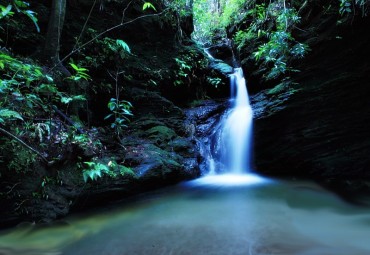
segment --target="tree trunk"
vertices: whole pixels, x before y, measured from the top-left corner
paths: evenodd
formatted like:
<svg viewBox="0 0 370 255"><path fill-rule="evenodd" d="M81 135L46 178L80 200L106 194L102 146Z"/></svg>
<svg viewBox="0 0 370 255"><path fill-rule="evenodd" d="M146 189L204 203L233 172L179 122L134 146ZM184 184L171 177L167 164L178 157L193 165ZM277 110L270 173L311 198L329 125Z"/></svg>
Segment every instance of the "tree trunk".
<svg viewBox="0 0 370 255"><path fill-rule="evenodd" d="M65 17L66 7L66 0L53 0L52 5L48 27L46 38L46 41L44 49L44 57L49 61L54 64L59 64L60 59L59 58L60 43L61 35Z"/></svg>

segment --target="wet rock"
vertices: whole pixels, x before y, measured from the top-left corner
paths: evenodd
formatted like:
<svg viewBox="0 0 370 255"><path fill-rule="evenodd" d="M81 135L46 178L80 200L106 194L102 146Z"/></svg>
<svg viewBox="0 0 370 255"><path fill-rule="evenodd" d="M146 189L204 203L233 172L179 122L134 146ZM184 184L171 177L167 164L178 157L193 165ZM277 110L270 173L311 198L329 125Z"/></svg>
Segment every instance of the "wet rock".
<svg viewBox="0 0 370 255"><path fill-rule="evenodd" d="M162 125L160 126L156 126L149 129L145 131L145 133L149 139L150 139L156 143L158 144L163 143L167 143L171 140L175 138L177 135L173 129L167 127L167 126Z"/></svg>
<svg viewBox="0 0 370 255"><path fill-rule="evenodd" d="M289 95L285 92L257 94L252 100L255 109L256 119L254 123L254 146L256 168L259 172L273 176L299 176L318 180L337 191L343 193L364 189L367 185L358 183L370 180L369 168L370 162L368 155L370 144L368 133L370 120L370 102L367 96L370 92L370 87L366 85L370 77L370 67L362 61L365 56L370 56L369 47L362 47L370 42L370 36L362 32L370 22L368 18L361 21L363 25L357 26L351 26L351 30L346 30L342 41L334 40L327 40L320 43L319 48L312 49L313 54L307 58L300 68L302 71L294 80L300 84L295 92ZM354 185L345 185L348 181ZM336 33L335 28L331 32Z"/></svg>
<svg viewBox="0 0 370 255"><path fill-rule="evenodd" d="M230 66L235 66L234 59L234 55L232 47L233 47L232 44L231 40L227 39L225 39L225 40L215 45L213 45L207 49L210 54L216 59L221 60Z"/></svg>
<svg viewBox="0 0 370 255"><path fill-rule="evenodd" d="M210 68L217 71L227 77L231 74L233 73L233 67L227 64L221 60L216 59L214 60L210 60L209 68Z"/></svg>

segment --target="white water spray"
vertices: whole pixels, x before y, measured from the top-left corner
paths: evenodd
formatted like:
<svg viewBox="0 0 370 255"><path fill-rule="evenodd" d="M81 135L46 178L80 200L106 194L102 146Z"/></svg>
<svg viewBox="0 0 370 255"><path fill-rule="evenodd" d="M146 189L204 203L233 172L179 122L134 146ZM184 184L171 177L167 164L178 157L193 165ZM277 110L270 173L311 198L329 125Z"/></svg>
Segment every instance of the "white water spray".
<svg viewBox="0 0 370 255"><path fill-rule="evenodd" d="M209 147L205 151L207 175L202 178L198 179L193 183L196 185L225 185L229 186L258 184L267 182L267 180L257 175L250 173L252 169L252 145L253 112L250 104L245 79L241 68L234 68L234 72L230 76L230 90L232 106L221 119L214 131L209 138ZM210 53L206 50L207 55L211 60L215 60Z"/></svg>
<svg viewBox="0 0 370 255"><path fill-rule="evenodd" d="M248 173L251 168L251 148L252 126L253 113L250 105L244 76L241 68L236 68L230 79L231 93L231 97L235 92L235 97L233 107L222 124L222 132L221 141L223 146L221 160L225 165L229 173L238 174Z"/></svg>

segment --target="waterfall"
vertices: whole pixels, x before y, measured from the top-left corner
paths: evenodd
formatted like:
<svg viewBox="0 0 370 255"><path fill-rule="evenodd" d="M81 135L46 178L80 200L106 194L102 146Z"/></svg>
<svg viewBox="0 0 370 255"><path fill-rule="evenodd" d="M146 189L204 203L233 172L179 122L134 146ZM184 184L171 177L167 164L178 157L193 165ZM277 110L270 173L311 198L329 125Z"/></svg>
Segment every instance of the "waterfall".
<svg viewBox="0 0 370 255"><path fill-rule="evenodd" d="M241 175L250 172L251 168L251 142L252 136L253 114L250 104L244 76L241 68L235 68L233 73L230 76L230 81L231 107L223 116L220 120L216 128L209 138L210 141L212 141L208 148L203 149L207 162L206 169L209 176L215 176L219 174L226 174Z"/></svg>
<svg viewBox="0 0 370 255"><path fill-rule="evenodd" d="M246 185L253 185L266 182L265 179L255 174L250 173L252 169L251 152L253 117L253 112L249 102L249 98L243 73L242 68L235 68L234 73L230 75L231 105L230 109L224 114L216 128L209 138L213 142L209 145L206 156L206 165L208 174L192 182L192 185L217 185L227 186Z"/></svg>
<svg viewBox="0 0 370 255"><path fill-rule="evenodd" d="M194 181L192 185L228 185L232 186L239 185L248 185L266 182L264 178L252 173L252 142L253 120L253 112L249 101L249 97L242 68L234 68L230 75L230 107L212 127L208 134L200 143L201 153L205 160L200 167L203 171L203 177ZM206 49L205 51L211 62L218 61Z"/></svg>
<svg viewBox="0 0 370 255"><path fill-rule="evenodd" d="M221 156L220 161L225 165L227 173L240 174L247 173L251 168L251 146L253 113L250 105L244 76L241 68L236 68L230 78L231 95L233 104L231 109L223 119L221 125Z"/></svg>

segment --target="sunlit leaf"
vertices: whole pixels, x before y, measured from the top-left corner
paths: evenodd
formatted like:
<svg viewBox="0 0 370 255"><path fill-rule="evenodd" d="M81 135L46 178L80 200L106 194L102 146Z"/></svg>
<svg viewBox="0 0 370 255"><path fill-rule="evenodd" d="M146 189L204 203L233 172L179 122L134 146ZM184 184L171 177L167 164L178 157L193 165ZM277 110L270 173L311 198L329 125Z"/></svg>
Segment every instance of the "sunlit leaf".
<svg viewBox="0 0 370 255"><path fill-rule="evenodd" d="M73 100L71 97L61 97L61 103L68 104Z"/></svg>
<svg viewBox="0 0 370 255"><path fill-rule="evenodd" d="M17 7L23 8L27 8L29 5L29 3L19 0L14 0L14 4L15 3Z"/></svg>
<svg viewBox="0 0 370 255"><path fill-rule="evenodd" d="M33 21L33 22L36 27L38 33L39 31L40 33L40 29L37 23L38 20L35 15L35 12L34 12L30 10L27 10L23 12Z"/></svg>
<svg viewBox="0 0 370 255"><path fill-rule="evenodd" d="M122 47L124 51L127 51L125 52L131 53L130 49L127 43L122 40L118 39L116 40L116 44Z"/></svg>
<svg viewBox="0 0 370 255"><path fill-rule="evenodd" d="M18 119L23 121L23 119L21 115L17 112L12 110L6 109L0 109L0 116L3 120L4 122L4 119Z"/></svg>
<svg viewBox="0 0 370 255"><path fill-rule="evenodd" d="M11 7L10 3L7 7L5 7L1 5L0 4L1 12L0 19L4 17L9 14L11 14L12 5Z"/></svg>
<svg viewBox="0 0 370 255"><path fill-rule="evenodd" d="M143 6L143 10L145 10L149 8L153 9L153 10L157 11L153 4L149 2L145 2Z"/></svg>

